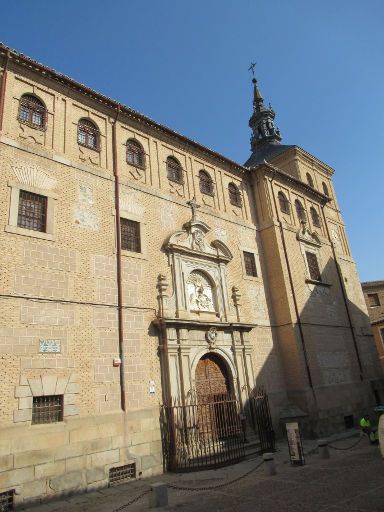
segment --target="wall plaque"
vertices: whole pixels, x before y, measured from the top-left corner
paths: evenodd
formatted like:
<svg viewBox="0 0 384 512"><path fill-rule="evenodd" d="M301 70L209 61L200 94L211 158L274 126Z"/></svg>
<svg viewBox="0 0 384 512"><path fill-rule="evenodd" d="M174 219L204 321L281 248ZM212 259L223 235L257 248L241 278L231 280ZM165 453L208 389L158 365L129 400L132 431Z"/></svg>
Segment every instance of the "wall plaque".
<svg viewBox="0 0 384 512"><path fill-rule="evenodd" d="M39 352L42 353L60 353L61 351L61 344L60 340L55 340L50 339L46 340L40 340L39 343Z"/></svg>

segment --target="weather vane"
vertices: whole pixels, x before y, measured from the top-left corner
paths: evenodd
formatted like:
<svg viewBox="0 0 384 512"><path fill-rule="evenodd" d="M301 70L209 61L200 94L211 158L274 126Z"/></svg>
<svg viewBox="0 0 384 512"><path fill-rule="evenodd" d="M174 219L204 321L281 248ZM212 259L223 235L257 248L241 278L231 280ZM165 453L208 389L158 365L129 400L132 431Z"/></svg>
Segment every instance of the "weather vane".
<svg viewBox="0 0 384 512"><path fill-rule="evenodd" d="M252 63L251 61L251 64L249 68L248 67L248 71L251 71L253 78L255 77L255 69L256 63Z"/></svg>

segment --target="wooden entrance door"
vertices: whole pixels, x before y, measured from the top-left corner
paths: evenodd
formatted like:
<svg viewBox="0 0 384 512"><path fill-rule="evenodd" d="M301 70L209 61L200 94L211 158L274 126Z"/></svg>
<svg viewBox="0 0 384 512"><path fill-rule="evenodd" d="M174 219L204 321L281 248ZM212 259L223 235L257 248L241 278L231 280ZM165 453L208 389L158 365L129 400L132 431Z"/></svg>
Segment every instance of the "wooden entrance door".
<svg viewBox="0 0 384 512"><path fill-rule="evenodd" d="M233 423L233 404L229 403L230 383L228 373L224 364L219 357L208 353L199 360L196 370L196 387L199 429L200 435L205 438L218 439L222 439L228 437L228 425Z"/></svg>
<svg viewBox="0 0 384 512"><path fill-rule="evenodd" d="M198 400L202 402L209 400L217 400L230 393L230 385L227 370L220 358L212 354L207 354L199 360L196 370L196 377L195 381Z"/></svg>

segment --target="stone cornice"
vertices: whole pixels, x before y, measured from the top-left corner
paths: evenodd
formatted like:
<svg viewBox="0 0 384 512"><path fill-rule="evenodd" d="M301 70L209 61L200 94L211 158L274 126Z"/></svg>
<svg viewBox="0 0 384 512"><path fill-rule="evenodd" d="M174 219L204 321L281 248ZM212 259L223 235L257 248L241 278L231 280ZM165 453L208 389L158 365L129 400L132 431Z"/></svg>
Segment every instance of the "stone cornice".
<svg viewBox="0 0 384 512"><path fill-rule="evenodd" d="M258 168L264 170L266 175L270 177L275 178L285 183L288 183L291 187L304 193L308 196L314 198L318 202L323 205L324 205L331 201L331 199L316 190L305 183L293 177L284 171L265 161L264 163L259 165Z"/></svg>
<svg viewBox="0 0 384 512"><path fill-rule="evenodd" d="M189 319L171 318L167 318L166 317L155 319L152 323L157 326L162 327L176 327L180 328L205 329L212 327L215 327L221 330L239 330L247 332L258 326L253 323L231 322L218 322L206 320L195 320Z"/></svg>

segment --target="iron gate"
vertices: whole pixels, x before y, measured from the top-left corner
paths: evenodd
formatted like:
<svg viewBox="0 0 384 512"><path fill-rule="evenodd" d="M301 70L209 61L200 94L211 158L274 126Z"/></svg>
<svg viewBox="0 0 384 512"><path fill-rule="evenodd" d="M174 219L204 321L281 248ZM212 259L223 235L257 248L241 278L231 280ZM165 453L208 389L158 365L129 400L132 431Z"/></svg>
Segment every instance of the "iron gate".
<svg viewBox="0 0 384 512"><path fill-rule="evenodd" d="M273 428L272 420L270 412L268 397L264 387L262 386L254 389L250 394L247 405L248 413L252 427L258 436L261 452L274 451L275 449L275 434Z"/></svg>
<svg viewBox="0 0 384 512"><path fill-rule="evenodd" d="M241 460L245 456L244 445L244 436L239 415L240 409L238 399L226 394L202 396L191 395L182 403L180 399L173 399L171 403L161 405L161 417L163 441L163 450L166 468L171 471L189 471L221 466Z"/></svg>

